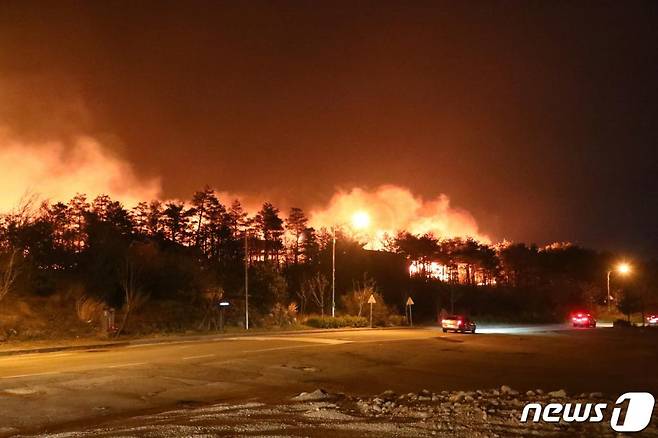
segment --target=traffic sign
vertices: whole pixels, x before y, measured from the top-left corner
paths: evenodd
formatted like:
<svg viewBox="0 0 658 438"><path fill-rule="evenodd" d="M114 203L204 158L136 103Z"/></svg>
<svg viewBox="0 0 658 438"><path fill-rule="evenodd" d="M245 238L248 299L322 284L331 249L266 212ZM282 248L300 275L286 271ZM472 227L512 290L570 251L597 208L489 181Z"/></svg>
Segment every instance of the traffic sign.
<svg viewBox="0 0 658 438"><path fill-rule="evenodd" d="M371 329L373 326L373 304L377 303L376 302L376 298L375 300L374 294L371 294L368 300L368 304L370 304L370 323L369 325Z"/></svg>
<svg viewBox="0 0 658 438"><path fill-rule="evenodd" d="M411 305L414 305L414 302L410 296L409 296L406 302L405 309L406 316L409 324L411 326L413 326L412 309Z"/></svg>

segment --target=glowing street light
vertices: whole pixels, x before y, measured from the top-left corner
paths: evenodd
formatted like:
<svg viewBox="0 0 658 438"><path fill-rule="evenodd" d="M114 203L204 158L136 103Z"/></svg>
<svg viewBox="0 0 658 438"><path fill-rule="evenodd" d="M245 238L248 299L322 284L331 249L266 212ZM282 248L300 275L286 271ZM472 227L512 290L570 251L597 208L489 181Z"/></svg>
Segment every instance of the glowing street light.
<svg viewBox="0 0 658 438"><path fill-rule="evenodd" d="M610 290L610 276L613 271L620 273L618 274L626 275L630 273L632 269L628 263L623 262L618 264L615 268L607 271L607 293L608 313L611 309L611 302L612 298Z"/></svg>
<svg viewBox="0 0 658 438"><path fill-rule="evenodd" d="M631 268L629 264L625 263L620 263L617 267L617 271L622 274L626 274L630 272L631 270Z"/></svg>
<svg viewBox="0 0 658 438"><path fill-rule="evenodd" d="M336 228L335 224L332 228L332 300L332 317L335 317L335 277L336 265L335 261L336 257ZM368 228L370 224L370 215L365 211L361 210L356 212L352 215L352 228L359 230Z"/></svg>

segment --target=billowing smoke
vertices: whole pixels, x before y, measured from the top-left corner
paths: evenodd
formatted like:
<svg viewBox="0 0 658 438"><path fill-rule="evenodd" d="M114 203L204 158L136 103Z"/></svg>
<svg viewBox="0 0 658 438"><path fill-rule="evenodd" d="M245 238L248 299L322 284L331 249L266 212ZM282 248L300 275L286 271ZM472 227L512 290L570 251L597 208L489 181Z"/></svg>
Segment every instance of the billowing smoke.
<svg viewBox="0 0 658 438"><path fill-rule="evenodd" d="M122 202L127 206L132 206L142 200L150 200L160 197L161 188L159 179L143 180L137 177L131 165L112 154L97 141L88 137L80 137L68 144L61 141L30 143L13 138L8 132L0 129L0 185L2 189L0 197L0 211L8 211L14 208L25 195L36 196L42 200L67 201L78 193L84 193L91 197L102 193Z"/></svg>
<svg viewBox="0 0 658 438"><path fill-rule="evenodd" d="M331 199L326 207L313 210L310 215L310 223L317 228L337 226L349 230L371 248L381 248L381 240L385 234L392 236L400 230L405 230L415 234L431 233L438 238L461 237L471 237L484 242L490 242L489 238L480 231L476 221L470 213L464 210L451 206L449 197L443 194L433 199L424 199L405 188L392 185L384 185L372 190L354 188L348 191L338 191Z"/></svg>
<svg viewBox="0 0 658 438"><path fill-rule="evenodd" d="M79 137L70 143L59 141L33 143L16 139L0 128L0 183L2 187L0 198L0 212L10 211L27 195L36 195L40 200L67 201L78 193L86 193L90 198L102 193L107 194L130 207L141 201L162 198L160 179L145 179L138 177L129 163L116 156L91 137ZM317 229L338 226L348 231L372 248L380 248L382 238L387 234L392 237L398 230L406 230L415 234L433 233L437 238L460 237L472 237L488 243L489 238L480 231L476 221L469 212L451 206L449 198L443 194L433 199L424 199L405 188L392 185L385 185L372 190L356 188L334 194L327 205L310 210L310 223ZM254 198L220 192L220 199L227 202L239 197L252 215L259 207L259 203L247 201Z"/></svg>

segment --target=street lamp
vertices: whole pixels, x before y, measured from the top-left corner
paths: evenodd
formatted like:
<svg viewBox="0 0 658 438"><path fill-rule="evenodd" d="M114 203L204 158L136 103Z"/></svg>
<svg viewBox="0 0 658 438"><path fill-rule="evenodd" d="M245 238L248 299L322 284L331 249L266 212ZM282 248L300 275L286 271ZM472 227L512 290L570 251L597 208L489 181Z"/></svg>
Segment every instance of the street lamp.
<svg viewBox="0 0 658 438"><path fill-rule="evenodd" d="M248 227L245 227L244 236L244 272L245 276L244 280L245 294L245 330L249 330L249 293L248 284L249 254L248 243L249 231Z"/></svg>
<svg viewBox="0 0 658 438"><path fill-rule="evenodd" d="M631 271L631 266L627 263L623 262L618 264L615 268L607 271L607 294L608 314L611 310L611 302L612 298L610 288L610 277L612 272L615 271L623 275L628 275Z"/></svg>
<svg viewBox="0 0 658 438"><path fill-rule="evenodd" d="M335 317L335 282L336 260L336 224L332 228L332 313L331 311L332 317ZM351 222L352 228L357 229L366 229L370 224L370 215L365 211L361 210L356 212L352 215Z"/></svg>

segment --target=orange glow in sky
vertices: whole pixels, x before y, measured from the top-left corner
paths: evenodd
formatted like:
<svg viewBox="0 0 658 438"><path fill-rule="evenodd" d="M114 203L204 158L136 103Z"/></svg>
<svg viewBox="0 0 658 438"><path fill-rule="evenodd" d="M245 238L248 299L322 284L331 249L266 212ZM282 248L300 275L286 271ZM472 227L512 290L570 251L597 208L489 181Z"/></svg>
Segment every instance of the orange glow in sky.
<svg viewBox="0 0 658 438"><path fill-rule="evenodd" d="M490 238L479 230L477 222L469 212L452 206L449 198L444 194L432 199L425 199L414 194L406 188L393 185L383 185L371 190L360 188L354 188L348 191L340 191L333 195L328 204L310 211L310 224L317 229L337 227L344 229L366 244L368 249L381 249L382 240L386 235L393 236L399 231L406 230L414 234L432 233L436 238L471 237L484 242L490 242Z"/></svg>

